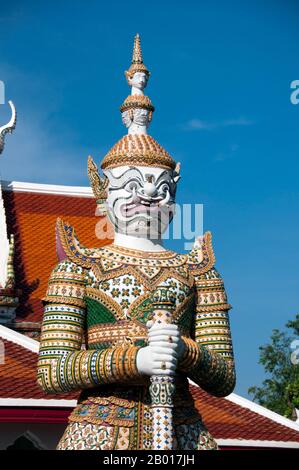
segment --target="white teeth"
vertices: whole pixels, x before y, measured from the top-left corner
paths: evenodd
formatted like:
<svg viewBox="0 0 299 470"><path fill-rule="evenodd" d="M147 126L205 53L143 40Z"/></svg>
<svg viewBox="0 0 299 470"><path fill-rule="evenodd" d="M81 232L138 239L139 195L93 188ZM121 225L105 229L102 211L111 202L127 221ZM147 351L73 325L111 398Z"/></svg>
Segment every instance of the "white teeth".
<svg viewBox="0 0 299 470"><path fill-rule="evenodd" d="M170 199L170 194L168 190L166 196L164 200L160 202L160 206L168 206L168 203Z"/></svg>
<svg viewBox="0 0 299 470"><path fill-rule="evenodd" d="M136 193L136 188L133 188L132 197L132 202L137 202L139 198L137 194Z"/></svg>

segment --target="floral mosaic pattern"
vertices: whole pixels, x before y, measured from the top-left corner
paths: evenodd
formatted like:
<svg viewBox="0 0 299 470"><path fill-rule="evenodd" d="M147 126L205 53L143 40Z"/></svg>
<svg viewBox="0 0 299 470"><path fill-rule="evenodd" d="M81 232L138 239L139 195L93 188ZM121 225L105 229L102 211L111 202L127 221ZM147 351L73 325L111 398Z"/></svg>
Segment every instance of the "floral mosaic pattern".
<svg viewBox="0 0 299 470"><path fill-rule="evenodd" d="M178 365L175 401L176 419L176 444L178 449L216 449L217 445L204 426L188 392L187 376L208 392L217 396L224 396L233 390L235 377L228 312L229 308L222 279L214 267L214 258L209 234L204 238L201 244L188 255L179 255L173 252L145 253L113 246L92 250L83 248L76 239L73 229L62 223L60 237L67 257L58 264L51 275L45 301L45 309L39 358L38 381L42 388L49 393L57 393L71 390L86 390L87 396L72 413L69 424L59 444L58 449L150 449L152 445L152 419L150 402L148 396L148 378L140 375L136 367L136 359L139 349L146 344L146 323L152 312L151 299L157 285L167 286L173 291L175 301L174 321L178 323L186 346L184 355ZM86 349L82 349L83 337L87 338Z"/></svg>

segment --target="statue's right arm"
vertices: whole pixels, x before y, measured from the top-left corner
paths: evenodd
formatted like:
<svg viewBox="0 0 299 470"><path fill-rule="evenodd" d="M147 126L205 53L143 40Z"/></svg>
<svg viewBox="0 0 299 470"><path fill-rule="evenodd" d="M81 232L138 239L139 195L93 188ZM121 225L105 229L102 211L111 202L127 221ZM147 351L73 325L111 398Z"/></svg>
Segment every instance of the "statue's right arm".
<svg viewBox="0 0 299 470"><path fill-rule="evenodd" d="M54 269L50 277L47 293L44 299L45 305L41 336L38 366L38 383L46 393L60 393L92 387L106 383L122 383L140 377L136 364L137 353L141 347L133 346L112 347L101 350L85 350L81 348L84 336L85 318L86 313L84 300L85 290L85 269L65 258Z"/></svg>

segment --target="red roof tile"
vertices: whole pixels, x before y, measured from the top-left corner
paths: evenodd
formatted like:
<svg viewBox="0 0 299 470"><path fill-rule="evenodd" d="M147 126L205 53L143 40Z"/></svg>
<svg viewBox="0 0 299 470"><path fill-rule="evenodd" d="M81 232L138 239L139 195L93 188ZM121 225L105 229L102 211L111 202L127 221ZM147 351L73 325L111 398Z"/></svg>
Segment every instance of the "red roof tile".
<svg viewBox="0 0 299 470"><path fill-rule="evenodd" d="M190 387L192 395L196 403L196 407L200 412L204 421L212 435L217 439L238 439L255 440L294 441L299 442L299 432L288 427L260 414L234 403L228 399L213 397L198 387L191 385Z"/></svg>
<svg viewBox="0 0 299 470"><path fill-rule="evenodd" d="M5 350L5 363L0 365L0 398L12 398L35 399L58 399L75 399L78 397L78 393L74 393L55 395L45 394L38 385L36 381L37 359L37 354L19 345L5 339L2 339Z"/></svg>
<svg viewBox="0 0 299 470"><path fill-rule="evenodd" d="M41 299L45 294L50 273L57 262L55 236L55 227L57 216L74 226L81 243L90 247L104 245L95 235L95 228L100 219L95 214L96 205L94 198L33 193L7 191L3 191L3 196L7 222L8 234L15 234L15 244L16 248L14 261L17 287L23 291L17 311L17 320L34 322L42 320L42 304Z"/></svg>

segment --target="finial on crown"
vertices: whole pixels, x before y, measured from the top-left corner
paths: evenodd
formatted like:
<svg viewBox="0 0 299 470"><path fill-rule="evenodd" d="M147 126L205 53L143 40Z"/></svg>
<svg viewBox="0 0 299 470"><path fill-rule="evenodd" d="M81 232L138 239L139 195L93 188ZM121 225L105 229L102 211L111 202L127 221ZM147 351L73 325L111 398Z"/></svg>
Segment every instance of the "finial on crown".
<svg viewBox="0 0 299 470"><path fill-rule="evenodd" d="M143 62L142 49L141 51L140 37L138 33L135 35L134 42L133 53L132 58L132 62L130 67L125 73L128 83L131 86L135 86L132 82L135 73L139 73L147 75L146 76L146 80L147 81L150 75L150 73L147 68ZM146 82L145 82L144 87L143 85L142 89L146 86Z"/></svg>
<svg viewBox="0 0 299 470"><path fill-rule="evenodd" d="M142 52L141 48L140 37L138 33L135 35L134 42L134 46L133 50L132 63L143 63Z"/></svg>
<svg viewBox="0 0 299 470"><path fill-rule="evenodd" d="M123 166L141 166L158 167L176 171L176 163L166 150L158 144L153 137L147 134L147 129L151 121L154 107L149 97L145 96L143 92L150 74L143 62L139 35L137 34L134 40L134 47L132 60L132 64L126 74L129 85L132 86L132 91L120 107L123 123L128 129L128 134L122 137L109 151L102 160L101 166L102 170L106 170ZM99 187L100 195L98 196L98 188L95 193L98 200L103 199L105 195L102 194L103 184L95 174L94 167L90 161L89 166L93 176L91 181L95 181L96 186Z"/></svg>
<svg viewBox="0 0 299 470"><path fill-rule="evenodd" d="M143 58L142 53L139 34L136 34L134 40L134 45L132 59L132 63L128 71L125 72L128 84L132 87L131 91L131 95L128 96L120 108L123 123L128 129L128 134L147 134L147 128L151 121L154 108L149 98L144 95L144 89L146 86L150 74L143 62Z"/></svg>

